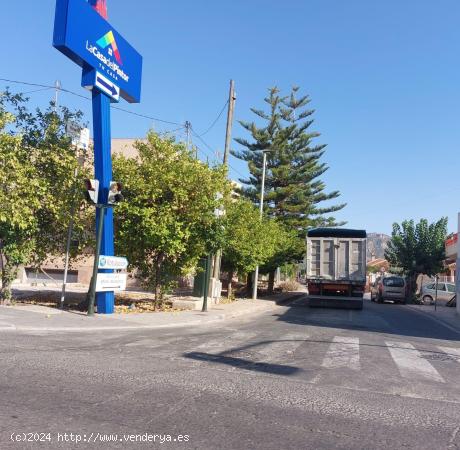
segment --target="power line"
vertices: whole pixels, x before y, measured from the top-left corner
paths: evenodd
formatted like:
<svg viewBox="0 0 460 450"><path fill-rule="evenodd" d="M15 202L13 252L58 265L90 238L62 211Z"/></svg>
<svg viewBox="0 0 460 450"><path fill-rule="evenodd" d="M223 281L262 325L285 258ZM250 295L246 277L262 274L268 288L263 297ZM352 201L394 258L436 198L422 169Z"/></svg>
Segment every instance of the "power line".
<svg viewBox="0 0 460 450"><path fill-rule="evenodd" d="M227 100L216 118L210 126L206 131L200 134L200 136L203 136L207 134L216 124L219 120L223 113L225 109L228 104L228 100Z"/></svg>
<svg viewBox="0 0 460 450"><path fill-rule="evenodd" d="M118 107L112 105L112 108L129 114L144 118L155 121L175 125L183 125L181 123L160 119L155 117L137 113ZM36 83L32 83L16 80L12 80L8 79L0 78L0 81L11 83L38 87L46 89L55 89L57 86L45 85ZM70 90L61 87L60 91L82 98L91 102L91 98L87 96L82 95Z"/></svg>
<svg viewBox="0 0 460 450"><path fill-rule="evenodd" d="M140 117L159 122L174 125L183 125L177 122L174 122L161 119L155 117L142 114L136 113L132 111L126 110L122 108L114 106L112 106L112 109L118 110L132 115Z"/></svg>
<svg viewBox="0 0 460 450"><path fill-rule="evenodd" d="M23 92L20 94L26 95L30 94L44 91L47 91L53 88L50 87L46 87L48 88L42 88L34 90Z"/></svg>
<svg viewBox="0 0 460 450"><path fill-rule="evenodd" d="M169 121L152 116L131 111L115 106L110 106L115 110L150 120L167 124L181 126L178 128L164 133L174 133L185 128L185 125L177 122ZM216 124L222 115L225 108L228 104L228 99L216 118L206 131L200 134L196 133L192 127L190 126L191 133L196 136L211 153L214 159L217 159L215 151L207 142L201 138L210 131ZM56 89L56 85L48 85L8 79L0 78L0 81L28 86L42 88L28 92L29 93L42 91L50 89ZM86 100L91 102L91 98L61 87L60 91ZM245 177L242 173L229 164L230 168L240 176ZM202 152L204 151L197 147Z"/></svg>
<svg viewBox="0 0 460 450"><path fill-rule="evenodd" d="M191 127L192 134L194 134L209 150L216 158L215 153L215 152L210 145L205 142L200 135L198 135ZM232 165L228 164L229 167L235 172L239 175L244 178L247 176L245 175L244 175L238 170L234 167Z"/></svg>

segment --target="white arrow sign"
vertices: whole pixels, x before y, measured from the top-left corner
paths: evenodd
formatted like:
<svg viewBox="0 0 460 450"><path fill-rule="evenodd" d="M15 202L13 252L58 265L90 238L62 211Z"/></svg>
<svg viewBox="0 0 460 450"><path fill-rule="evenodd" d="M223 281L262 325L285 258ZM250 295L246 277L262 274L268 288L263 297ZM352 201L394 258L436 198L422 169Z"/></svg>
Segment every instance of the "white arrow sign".
<svg viewBox="0 0 460 450"><path fill-rule="evenodd" d="M95 86L100 90L108 95L115 100L119 102L120 92L120 88L117 86L110 80L98 72L96 74Z"/></svg>
<svg viewBox="0 0 460 450"><path fill-rule="evenodd" d="M101 269L108 269L123 270L127 268L128 266L128 261L125 257L121 257L111 256L100 255L98 264L98 268Z"/></svg>
<svg viewBox="0 0 460 450"><path fill-rule="evenodd" d="M123 291L126 289L127 273L98 273L96 281L96 292L112 292Z"/></svg>

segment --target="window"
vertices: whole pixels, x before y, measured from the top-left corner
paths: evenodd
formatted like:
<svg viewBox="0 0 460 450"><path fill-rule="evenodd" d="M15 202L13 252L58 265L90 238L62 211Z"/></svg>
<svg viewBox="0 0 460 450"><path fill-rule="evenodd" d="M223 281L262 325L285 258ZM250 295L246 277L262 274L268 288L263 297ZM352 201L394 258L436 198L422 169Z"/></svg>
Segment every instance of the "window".
<svg viewBox="0 0 460 450"><path fill-rule="evenodd" d="M387 277L389 278L384 278L383 282L384 286L391 287L404 287L405 283L403 278L399 277Z"/></svg>
<svg viewBox="0 0 460 450"><path fill-rule="evenodd" d="M446 287L445 283L438 283L438 291L446 291ZM436 285L435 284L434 289L436 289Z"/></svg>
<svg viewBox="0 0 460 450"><path fill-rule="evenodd" d="M456 291L456 288L454 284L446 284L448 292L453 293L457 292Z"/></svg>
<svg viewBox="0 0 460 450"><path fill-rule="evenodd" d="M426 286L426 289L430 290L434 290L435 289L435 285L434 284L430 284Z"/></svg>

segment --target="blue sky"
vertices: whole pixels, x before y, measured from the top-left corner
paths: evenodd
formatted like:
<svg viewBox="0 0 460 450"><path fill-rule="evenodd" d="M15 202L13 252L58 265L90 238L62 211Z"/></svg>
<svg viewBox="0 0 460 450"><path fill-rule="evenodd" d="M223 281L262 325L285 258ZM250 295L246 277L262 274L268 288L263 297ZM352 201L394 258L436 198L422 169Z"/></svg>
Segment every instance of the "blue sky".
<svg viewBox="0 0 460 450"><path fill-rule="evenodd" d="M189 120L198 134L206 130L226 102L230 77L235 80L237 93L236 119L251 120L250 106L261 107L267 88L276 85L286 92L295 84L311 97L311 106L316 110L313 128L322 134L317 142L328 144L325 159L331 169L322 177L330 190L338 189L342 194L340 199L349 205L336 216L353 227L390 234L392 223L408 218L436 220L444 215L449 216L449 230L456 230L458 186L457 176L460 172L460 70L458 46L460 35L460 3L456 0L347 0L234 0L230 2L137 0L133 1L107 0L110 21L144 57L143 93L140 105L119 104L130 111L180 123ZM49 85L59 78L63 87L87 95L80 86L81 70L51 46L55 1L50 0L12 2L2 11L0 48L2 56L0 77ZM112 115L113 137L142 137L152 125L158 130L178 128L116 111ZM211 147L223 150L226 118L224 113L220 121L204 138ZM90 102L62 93L60 103L80 109L91 119ZM54 94L51 90L29 94L33 104L43 106ZM244 163L231 158L231 177L247 173ZM202 143L195 139L203 156L215 157ZM13 89L29 91L34 89L1 82L0 89L9 84ZM245 136L240 126L235 123L233 136Z"/></svg>

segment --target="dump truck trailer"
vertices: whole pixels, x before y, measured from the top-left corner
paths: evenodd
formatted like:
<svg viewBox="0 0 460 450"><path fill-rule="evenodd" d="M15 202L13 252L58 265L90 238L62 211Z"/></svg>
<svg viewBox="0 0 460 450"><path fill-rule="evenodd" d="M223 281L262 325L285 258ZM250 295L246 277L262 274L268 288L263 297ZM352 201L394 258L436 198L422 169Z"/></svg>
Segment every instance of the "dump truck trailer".
<svg viewBox="0 0 460 450"><path fill-rule="evenodd" d="M358 309L363 309L363 298L366 282L366 241L367 235L365 230L358 230L334 228L317 228L307 231L307 256L306 260L307 272L307 279L309 306L314 307L328 307Z"/></svg>

